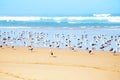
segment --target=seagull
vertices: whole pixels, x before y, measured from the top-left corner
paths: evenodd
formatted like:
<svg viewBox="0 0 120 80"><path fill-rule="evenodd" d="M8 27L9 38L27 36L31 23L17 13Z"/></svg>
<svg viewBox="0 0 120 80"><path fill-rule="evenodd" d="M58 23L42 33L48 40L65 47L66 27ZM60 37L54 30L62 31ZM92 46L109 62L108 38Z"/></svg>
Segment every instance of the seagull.
<svg viewBox="0 0 120 80"><path fill-rule="evenodd" d="M92 52L92 50L89 50L89 54L93 53Z"/></svg>
<svg viewBox="0 0 120 80"><path fill-rule="evenodd" d="M109 51L113 51L113 47L112 49L111 47Z"/></svg>
<svg viewBox="0 0 120 80"><path fill-rule="evenodd" d="M0 45L0 49L1 48L4 46Z"/></svg>

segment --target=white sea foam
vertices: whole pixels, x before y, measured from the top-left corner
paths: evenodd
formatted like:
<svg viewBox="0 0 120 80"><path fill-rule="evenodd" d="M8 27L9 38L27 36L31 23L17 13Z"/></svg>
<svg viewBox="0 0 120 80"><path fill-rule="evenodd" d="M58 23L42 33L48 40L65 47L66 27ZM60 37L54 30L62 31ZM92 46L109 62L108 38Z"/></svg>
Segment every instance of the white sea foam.
<svg viewBox="0 0 120 80"><path fill-rule="evenodd" d="M8 28L6 29L11 28L15 28L13 29L17 28L15 29L22 28L32 28L34 27L22 26L16 26L18 27L14 26L0 26L0 28Z"/></svg>
<svg viewBox="0 0 120 80"><path fill-rule="evenodd" d="M91 16L81 17L83 16L75 17L71 16L67 17L37 17L29 16L31 17L23 16L25 17L15 16L0 16L0 20L13 21L40 21L43 20L41 21L47 20L45 21L50 20L52 20L58 23L59 23L65 20L65 21L72 22L86 20L107 20L109 22L114 22L119 23L120 21L120 16L110 16L110 14L107 15L103 14L102 16L98 15Z"/></svg>
<svg viewBox="0 0 120 80"><path fill-rule="evenodd" d="M100 16L104 17L107 17L111 15L112 14L93 14L93 16L98 17L102 17Z"/></svg>
<svg viewBox="0 0 120 80"><path fill-rule="evenodd" d="M0 20L4 20L11 21L9 20L14 21L33 21L40 20L40 17L20 17L16 16L12 17L11 15L11 17L5 16L0 16Z"/></svg>

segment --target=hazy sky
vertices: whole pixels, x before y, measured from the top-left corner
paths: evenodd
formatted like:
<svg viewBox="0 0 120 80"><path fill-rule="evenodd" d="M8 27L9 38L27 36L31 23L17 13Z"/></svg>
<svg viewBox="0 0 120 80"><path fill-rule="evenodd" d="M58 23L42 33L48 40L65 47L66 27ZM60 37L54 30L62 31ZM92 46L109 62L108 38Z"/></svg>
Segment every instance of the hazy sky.
<svg viewBox="0 0 120 80"><path fill-rule="evenodd" d="M0 16L73 16L86 15L95 13L99 14L103 13L120 14L120 0L0 0Z"/></svg>

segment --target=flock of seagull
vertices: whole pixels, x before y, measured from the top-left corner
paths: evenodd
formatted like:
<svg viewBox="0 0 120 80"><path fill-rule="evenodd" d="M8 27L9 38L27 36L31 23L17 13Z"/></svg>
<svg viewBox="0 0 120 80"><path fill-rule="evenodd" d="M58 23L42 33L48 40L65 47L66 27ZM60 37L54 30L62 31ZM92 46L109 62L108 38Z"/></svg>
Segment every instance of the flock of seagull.
<svg viewBox="0 0 120 80"><path fill-rule="evenodd" d="M89 39L89 34L85 33L82 34L78 36L79 35L71 34L64 34L60 33L62 34L55 33L57 34L52 34L52 38L50 35L50 33L40 32L20 31L22 32L8 31L0 31L0 48L2 48L4 46L11 46L13 48L16 46L26 46L30 48L28 49L32 51L35 47L39 47L56 48L67 48L73 50L79 49L83 49L88 50L89 54L90 53L95 50L104 50L108 49L108 51L115 53L119 53L120 51L120 35L112 36L108 36L104 34L96 35L95 35L90 38ZM116 46L112 46L113 43Z"/></svg>

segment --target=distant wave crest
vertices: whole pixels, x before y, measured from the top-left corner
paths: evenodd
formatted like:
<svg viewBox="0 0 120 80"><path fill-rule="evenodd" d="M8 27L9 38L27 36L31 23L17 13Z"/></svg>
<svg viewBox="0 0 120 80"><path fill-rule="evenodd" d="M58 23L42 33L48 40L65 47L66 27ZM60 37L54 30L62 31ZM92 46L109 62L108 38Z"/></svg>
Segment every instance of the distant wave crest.
<svg viewBox="0 0 120 80"><path fill-rule="evenodd" d="M93 16L76 16L78 17L74 16L71 16L67 17L69 16L57 17L42 17L26 16L21 16L23 17L17 16L0 16L0 26L66 26L64 27L69 26L120 26L120 16L112 16L109 14L93 14Z"/></svg>

